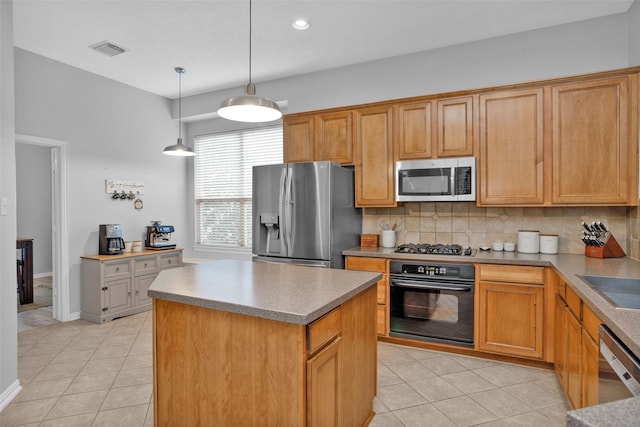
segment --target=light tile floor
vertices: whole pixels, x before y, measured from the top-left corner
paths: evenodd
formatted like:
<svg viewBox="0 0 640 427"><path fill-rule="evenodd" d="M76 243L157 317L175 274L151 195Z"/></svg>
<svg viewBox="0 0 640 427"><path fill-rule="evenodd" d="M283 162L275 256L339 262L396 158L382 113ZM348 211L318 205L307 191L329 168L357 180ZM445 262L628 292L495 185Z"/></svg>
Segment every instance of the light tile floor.
<svg viewBox="0 0 640 427"><path fill-rule="evenodd" d="M27 326L18 335L19 377L23 390L0 414L0 427L29 426L54 427L93 426L144 427L153 425L151 336L151 315L147 312L98 325L80 320L37 327ZM378 347L378 395L374 402L376 415L370 426L400 426L564 426L568 406L553 372L493 361L389 344L381 342Z"/></svg>

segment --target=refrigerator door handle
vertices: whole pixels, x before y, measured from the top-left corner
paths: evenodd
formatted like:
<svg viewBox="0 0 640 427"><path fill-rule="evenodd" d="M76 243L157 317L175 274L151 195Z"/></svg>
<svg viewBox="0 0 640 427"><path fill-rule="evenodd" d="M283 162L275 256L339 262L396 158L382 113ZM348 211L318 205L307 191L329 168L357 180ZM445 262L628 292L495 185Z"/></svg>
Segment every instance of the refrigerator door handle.
<svg viewBox="0 0 640 427"><path fill-rule="evenodd" d="M285 218L286 212L285 204L286 202L286 183L287 169L286 167L282 169L280 180L279 193L279 223L281 239L281 253L286 256L287 254L286 239L287 231Z"/></svg>
<svg viewBox="0 0 640 427"><path fill-rule="evenodd" d="M291 256L290 252L292 247L293 225L293 202L292 197L293 175L293 168L288 168L287 178L285 186L286 190L285 199L285 222L286 232L284 238L286 240L287 256Z"/></svg>

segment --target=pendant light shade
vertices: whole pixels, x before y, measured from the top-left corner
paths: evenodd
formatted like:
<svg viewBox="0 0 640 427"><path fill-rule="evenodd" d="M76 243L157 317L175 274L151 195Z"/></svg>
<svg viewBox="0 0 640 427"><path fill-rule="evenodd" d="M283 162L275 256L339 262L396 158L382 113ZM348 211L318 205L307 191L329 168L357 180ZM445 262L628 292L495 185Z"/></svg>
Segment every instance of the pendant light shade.
<svg viewBox="0 0 640 427"><path fill-rule="evenodd" d="M163 150L163 154L174 156L186 157L191 156L195 156L196 154L191 147L184 145L181 136L181 81L182 75L186 72L185 68L177 67L174 69L179 76L179 119L178 134L177 143L173 145L168 146Z"/></svg>
<svg viewBox="0 0 640 427"><path fill-rule="evenodd" d="M223 101L217 113L221 117L230 120L245 122L265 122L279 119L282 115L278 105L274 102L266 98L255 96L255 84L249 83L246 88L246 94L242 96L233 97Z"/></svg>
<svg viewBox="0 0 640 427"><path fill-rule="evenodd" d="M251 77L251 56L252 12L252 2L249 0L249 82L246 87L245 95L229 98L222 102L217 112L220 117L230 120L244 122L265 122L279 119L283 115L277 103L269 99L257 96L255 86L252 82Z"/></svg>

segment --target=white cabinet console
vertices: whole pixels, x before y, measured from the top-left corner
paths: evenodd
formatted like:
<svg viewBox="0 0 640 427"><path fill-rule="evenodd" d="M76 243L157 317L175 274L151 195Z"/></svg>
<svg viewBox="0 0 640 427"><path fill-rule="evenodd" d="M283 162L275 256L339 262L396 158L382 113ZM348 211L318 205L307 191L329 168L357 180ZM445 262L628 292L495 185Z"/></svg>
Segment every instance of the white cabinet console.
<svg viewBox="0 0 640 427"><path fill-rule="evenodd" d="M182 266L182 248L173 250L147 250L136 253L127 253L120 255L105 255L85 256L81 257L82 262L81 283L81 318L92 322L99 323L110 321L115 318L151 310L152 304L147 292L149 287L160 271Z"/></svg>

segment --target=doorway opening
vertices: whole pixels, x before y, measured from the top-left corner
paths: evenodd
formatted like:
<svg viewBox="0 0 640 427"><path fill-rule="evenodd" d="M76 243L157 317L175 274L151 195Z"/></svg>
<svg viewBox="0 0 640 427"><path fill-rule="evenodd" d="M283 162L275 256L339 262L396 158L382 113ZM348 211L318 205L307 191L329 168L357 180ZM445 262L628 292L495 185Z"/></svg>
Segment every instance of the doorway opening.
<svg viewBox="0 0 640 427"><path fill-rule="evenodd" d="M67 149L65 141L32 136L28 135L16 134L16 144L27 144L50 148L51 158L51 166L50 170L51 182L51 237L52 299L52 318L61 321L70 321L69 302L69 292L68 227L67 157Z"/></svg>

